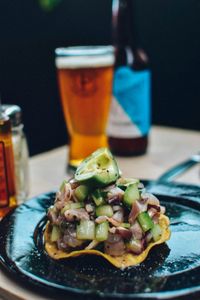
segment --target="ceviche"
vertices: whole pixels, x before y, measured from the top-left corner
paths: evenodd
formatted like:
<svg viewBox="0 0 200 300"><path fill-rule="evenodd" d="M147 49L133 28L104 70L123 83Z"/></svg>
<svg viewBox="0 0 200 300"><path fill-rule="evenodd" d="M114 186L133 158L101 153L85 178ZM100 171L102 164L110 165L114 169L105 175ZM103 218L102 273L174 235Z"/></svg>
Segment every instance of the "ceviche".
<svg viewBox="0 0 200 300"><path fill-rule="evenodd" d="M162 243L169 239L170 235L169 224L169 220L165 213L165 207L161 205L158 198L152 194L145 191L144 185L137 179L123 177L114 158L111 153L107 148L100 148L82 162L76 171L74 177L69 180L64 180L59 190L56 195L54 203L48 210L47 214L48 218L44 234L45 248L48 254L55 259L60 259L79 256L84 254L99 255L107 259L110 263L119 268L124 268L141 263L147 256L150 249L154 246Z"/></svg>

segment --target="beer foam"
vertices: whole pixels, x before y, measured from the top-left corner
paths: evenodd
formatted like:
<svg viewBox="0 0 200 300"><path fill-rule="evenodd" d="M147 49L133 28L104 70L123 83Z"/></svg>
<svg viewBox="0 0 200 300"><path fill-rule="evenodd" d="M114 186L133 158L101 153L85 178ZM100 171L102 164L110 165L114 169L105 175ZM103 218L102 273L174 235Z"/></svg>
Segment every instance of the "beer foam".
<svg viewBox="0 0 200 300"><path fill-rule="evenodd" d="M114 63L114 48L111 46L77 46L79 47L57 48L56 51L56 67L61 69L62 68L72 68L70 69L84 68L112 66Z"/></svg>
<svg viewBox="0 0 200 300"><path fill-rule="evenodd" d="M56 57L56 67L60 69L65 68L75 69L80 68L89 68L112 66L114 63L114 55L112 54L106 54L108 55L90 56L80 56L82 57L76 56Z"/></svg>

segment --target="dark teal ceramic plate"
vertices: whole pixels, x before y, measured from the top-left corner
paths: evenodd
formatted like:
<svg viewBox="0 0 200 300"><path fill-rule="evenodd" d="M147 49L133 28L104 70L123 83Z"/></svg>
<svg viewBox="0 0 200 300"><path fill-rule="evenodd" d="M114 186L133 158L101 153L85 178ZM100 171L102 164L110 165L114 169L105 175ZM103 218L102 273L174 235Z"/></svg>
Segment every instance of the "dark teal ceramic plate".
<svg viewBox="0 0 200 300"><path fill-rule="evenodd" d="M167 299L176 298L182 295L188 295L189 300L191 295L200 293L200 188L192 186L179 185L175 184L158 184L160 185L151 186L151 190L158 195L163 205L165 205L171 221L171 229L172 233L171 238L167 243L156 247L152 249L148 257L141 265L121 271L113 267L102 258L94 256L86 256L57 262L48 257L44 250L42 234L46 220L45 216L46 210L52 203L54 199L54 193L44 194L28 201L17 208L0 222L0 263L4 267L16 278L35 286L44 288L42 290L66 293L71 292L75 294L106 297L141 299Z"/></svg>

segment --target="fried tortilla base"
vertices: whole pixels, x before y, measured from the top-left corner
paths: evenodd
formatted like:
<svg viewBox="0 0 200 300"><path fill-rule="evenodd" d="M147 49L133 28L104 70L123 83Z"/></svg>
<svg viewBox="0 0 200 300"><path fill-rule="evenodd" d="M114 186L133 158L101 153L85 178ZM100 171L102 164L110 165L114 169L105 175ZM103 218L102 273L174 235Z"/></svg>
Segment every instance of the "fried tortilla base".
<svg viewBox="0 0 200 300"><path fill-rule="evenodd" d="M65 259L73 257L77 257L81 255L90 255L88 254L101 256L103 257L113 265L118 268L119 268L123 269L128 267L137 265L144 261L146 258L151 248L166 241L170 238L169 219L166 215L161 215L159 219L159 223L163 230L162 234L159 240L155 242L150 242L150 243L146 249L140 254L139 255L135 255L131 253L126 253L121 256L115 257L109 255L102 252L101 251L92 249L93 250L77 250L69 252L66 252L58 249L56 244L55 242L51 242L50 237L51 231L51 227L49 222L47 223L46 228L44 232L45 248L49 256L57 260L61 259Z"/></svg>

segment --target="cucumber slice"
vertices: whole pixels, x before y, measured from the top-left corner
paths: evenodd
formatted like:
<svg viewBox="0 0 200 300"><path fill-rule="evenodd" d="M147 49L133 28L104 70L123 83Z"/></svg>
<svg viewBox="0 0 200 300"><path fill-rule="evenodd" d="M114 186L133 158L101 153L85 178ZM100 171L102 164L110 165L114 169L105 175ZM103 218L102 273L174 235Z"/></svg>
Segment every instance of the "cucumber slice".
<svg viewBox="0 0 200 300"><path fill-rule="evenodd" d="M78 202L76 203L71 203L70 205L70 209L76 209L83 208L84 207L84 203L82 202Z"/></svg>
<svg viewBox="0 0 200 300"><path fill-rule="evenodd" d="M79 182L86 182L84 183L90 184L96 187L100 187L108 185L111 183L115 182L119 176L119 170L116 162L110 151L106 148L101 148L94 152L81 163L77 169L75 173L75 179Z"/></svg>
<svg viewBox="0 0 200 300"><path fill-rule="evenodd" d="M51 239L51 242L56 242L60 237L61 233L59 227L55 225L53 225L53 226L50 239Z"/></svg>
<svg viewBox="0 0 200 300"><path fill-rule="evenodd" d="M109 226L108 222L104 222L102 223L97 225L96 228L96 234L95 238L96 240L101 242L107 240L108 238L108 232Z"/></svg>
<svg viewBox="0 0 200 300"><path fill-rule="evenodd" d="M84 199L88 196L89 192L89 188L85 185L82 185L78 186L75 190L75 197L80 201L86 200Z"/></svg>
<svg viewBox="0 0 200 300"><path fill-rule="evenodd" d="M137 183L132 183L134 184L130 184L125 191L123 198L124 203L128 206L131 207L134 202L140 199L140 194L138 188Z"/></svg>
<svg viewBox="0 0 200 300"><path fill-rule="evenodd" d="M155 242L159 240L162 234L162 229L160 225L158 224L154 224L153 228L151 230L152 235L153 239Z"/></svg>
<svg viewBox="0 0 200 300"><path fill-rule="evenodd" d="M128 223L121 223L120 226L124 228L128 229L132 226Z"/></svg>
<svg viewBox="0 0 200 300"><path fill-rule="evenodd" d="M103 205L96 208L96 215L99 216L103 216L112 217L113 215L113 210L111 206L109 205Z"/></svg>
<svg viewBox="0 0 200 300"><path fill-rule="evenodd" d="M92 198L95 203L96 206L99 206L105 204L105 200L104 200L107 194L107 192L103 192L98 189L96 190L91 194Z"/></svg>
<svg viewBox="0 0 200 300"><path fill-rule="evenodd" d="M77 239L80 240L91 240L95 239L95 223L93 221L87 220L81 220L80 223L80 225L78 225L76 231L77 235Z"/></svg>
<svg viewBox="0 0 200 300"><path fill-rule="evenodd" d="M139 184L140 181L138 179L132 178L119 178L116 183L118 187L124 190L126 190L127 187L132 184Z"/></svg>
<svg viewBox="0 0 200 300"><path fill-rule="evenodd" d="M137 219L139 223L142 228L143 231L145 232L153 228L154 226L154 224L152 220L147 212L143 212L138 215Z"/></svg>

